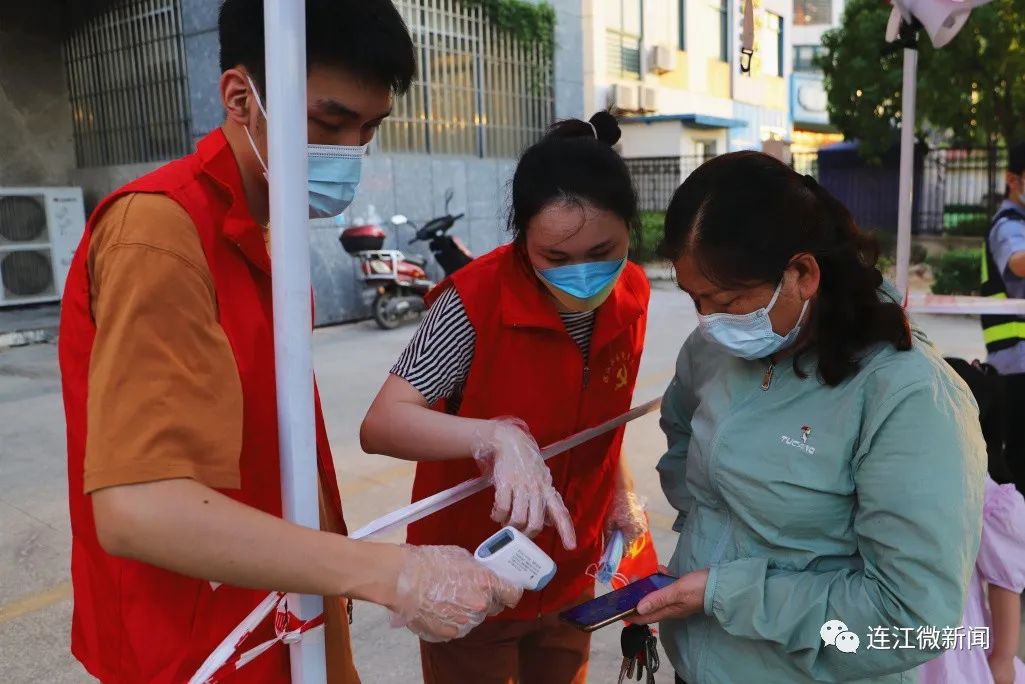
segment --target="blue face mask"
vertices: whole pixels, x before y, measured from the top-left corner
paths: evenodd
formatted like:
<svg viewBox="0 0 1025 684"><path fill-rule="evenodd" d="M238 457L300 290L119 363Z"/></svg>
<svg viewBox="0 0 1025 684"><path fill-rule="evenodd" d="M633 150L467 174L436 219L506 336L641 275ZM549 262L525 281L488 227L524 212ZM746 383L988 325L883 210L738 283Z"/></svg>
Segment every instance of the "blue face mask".
<svg viewBox="0 0 1025 684"><path fill-rule="evenodd" d="M360 182L362 162L366 151L366 146L344 146L307 144L308 164L308 198L310 218L327 218L340 215L351 203ZM246 133L250 143L267 176L267 166L261 156L247 127ZM258 107L266 120L266 111L251 79L248 80Z"/></svg>
<svg viewBox="0 0 1025 684"><path fill-rule="evenodd" d="M769 314L778 299L783 284L781 280L767 306L743 315L722 313L706 315L698 314L699 329L705 338L721 347L734 356L749 360L762 359L790 346L798 337L805 314L809 305L809 301L805 301L797 323L787 335L783 336L774 331Z"/></svg>
<svg viewBox="0 0 1025 684"><path fill-rule="evenodd" d="M361 168L366 146L308 145L308 186L310 218L325 218L339 215L351 204L361 179Z"/></svg>
<svg viewBox="0 0 1025 684"><path fill-rule="evenodd" d="M594 310L604 302L611 293L626 264L626 257L614 261L586 262L545 269L534 269L538 276L557 300L570 310L582 312Z"/></svg>

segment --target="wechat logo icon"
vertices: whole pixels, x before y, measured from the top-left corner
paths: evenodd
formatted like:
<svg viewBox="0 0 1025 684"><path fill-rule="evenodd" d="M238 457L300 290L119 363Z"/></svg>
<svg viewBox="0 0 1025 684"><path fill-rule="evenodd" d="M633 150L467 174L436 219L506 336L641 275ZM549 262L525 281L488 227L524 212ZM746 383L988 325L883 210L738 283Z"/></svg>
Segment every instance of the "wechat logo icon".
<svg viewBox="0 0 1025 684"><path fill-rule="evenodd" d="M839 651L846 653L856 653L860 645L860 639L856 634L850 631L845 623L839 620L829 620L820 628L820 635L823 641L826 646L833 646Z"/></svg>

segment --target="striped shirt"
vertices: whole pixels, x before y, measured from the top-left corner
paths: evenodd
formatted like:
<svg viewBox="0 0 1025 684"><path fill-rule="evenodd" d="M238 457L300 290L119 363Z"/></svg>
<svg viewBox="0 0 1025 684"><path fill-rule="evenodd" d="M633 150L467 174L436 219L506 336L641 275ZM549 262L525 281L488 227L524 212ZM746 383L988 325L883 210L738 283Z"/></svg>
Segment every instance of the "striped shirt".
<svg viewBox="0 0 1025 684"><path fill-rule="evenodd" d="M450 399L461 394L473 359L476 337L476 333L468 317L460 297L455 288L448 288L427 311L418 329L391 372L407 381L424 396L429 405L440 399ZM584 358L588 357L595 312L559 312L568 333L579 347Z"/></svg>

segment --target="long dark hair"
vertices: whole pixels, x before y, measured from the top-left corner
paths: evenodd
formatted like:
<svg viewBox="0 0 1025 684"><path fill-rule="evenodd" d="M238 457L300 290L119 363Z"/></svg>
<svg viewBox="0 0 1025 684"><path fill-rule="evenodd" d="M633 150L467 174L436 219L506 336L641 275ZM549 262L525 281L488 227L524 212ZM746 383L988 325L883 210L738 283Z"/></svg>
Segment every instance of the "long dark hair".
<svg viewBox="0 0 1025 684"><path fill-rule="evenodd" d="M629 229L635 229L639 223L638 199L625 163L612 146L622 137L618 121L609 112L601 111L592 116L589 122L575 119L564 120L553 124L542 139L527 149L519 161L512 181L512 205L509 220L509 228L517 242L524 240L529 221L556 200L584 203L612 212L623 219Z"/></svg>
<svg viewBox="0 0 1025 684"><path fill-rule="evenodd" d="M883 277L876 266L880 250L874 236L859 231L848 209L812 178L800 175L774 157L755 152L740 152L723 155L703 164L677 189L666 213L663 254L673 262L689 252L707 280L728 289L778 283L794 255L808 253L817 260L821 274L819 289L809 320L811 348L818 354L818 377L827 384L834 387L858 371L860 354L873 343L888 343L903 351L911 348L911 331L902 305L879 295ZM800 374L800 354L793 361Z"/></svg>

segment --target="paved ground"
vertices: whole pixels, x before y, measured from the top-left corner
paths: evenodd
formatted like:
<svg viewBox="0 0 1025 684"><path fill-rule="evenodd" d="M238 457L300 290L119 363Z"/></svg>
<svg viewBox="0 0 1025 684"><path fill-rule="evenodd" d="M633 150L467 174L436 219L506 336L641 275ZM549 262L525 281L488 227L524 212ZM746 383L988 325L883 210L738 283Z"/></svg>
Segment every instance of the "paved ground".
<svg viewBox="0 0 1025 684"><path fill-rule="evenodd" d="M71 607L67 563L69 549L63 423L54 345L45 344L0 351L0 679L5 682L84 682L90 680L68 654L68 628ZM363 454L358 443L358 425L372 397L412 332L411 327L383 333L370 322L316 331L314 339L316 365L349 524L353 529L408 502L413 466L409 463ZM696 325L692 305L668 284L660 283L653 294L647 346L636 392L637 403L660 394L669 378L680 342ZM366 683L418 681L417 644L407 632L390 630L383 610L364 604L357 606L354 636L358 665ZM636 422L628 429L626 451L642 494L647 495L657 548L667 558L676 540L670 528L673 513L661 494L654 466L664 446L654 415ZM969 319L948 317L923 320L923 325L946 353L975 358L982 353L977 323ZM591 682L614 682L619 660L618 629L599 630L594 641ZM657 678L660 683L673 681L667 667Z"/></svg>

